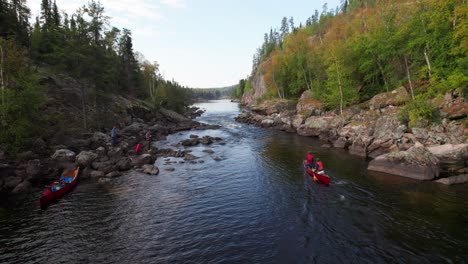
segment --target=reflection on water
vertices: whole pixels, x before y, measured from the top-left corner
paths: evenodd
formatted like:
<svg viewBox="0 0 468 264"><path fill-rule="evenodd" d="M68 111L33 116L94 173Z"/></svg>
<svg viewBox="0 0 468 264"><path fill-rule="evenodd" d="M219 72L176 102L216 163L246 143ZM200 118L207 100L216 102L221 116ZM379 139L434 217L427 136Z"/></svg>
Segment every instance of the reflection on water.
<svg viewBox="0 0 468 264"><path fill-rule="evenodd" d="M149 176L135 173L114 179L109 184L99 184L90 180L82 180L75 190L44 211L39 210L37 203L39 192L0 202L0 263L68 262L83 263L214 263L315 263L462 263L468 259L466 248L468 241L468 219L467 188L463 185L448 187L429 182L419 182L397 177L367 173L365 161L342 150L321 148L318 140L271 130L265 130L235 122L234 118L240 111L237 104L226 101L218 101L198 105L208 111L198 120L209 123L222 125L223 129L202 131L188 131L172 135L165 141L155 143L157 147L185 148L172 146L192 134L222 137L226 143L186 148L199 158L194 165L177 158L157 159L161 175ZM302 160L309 149L322 159L332 180L330 188L317 184L302 171ZM208 147L214 153L204 152Z"/></svg>

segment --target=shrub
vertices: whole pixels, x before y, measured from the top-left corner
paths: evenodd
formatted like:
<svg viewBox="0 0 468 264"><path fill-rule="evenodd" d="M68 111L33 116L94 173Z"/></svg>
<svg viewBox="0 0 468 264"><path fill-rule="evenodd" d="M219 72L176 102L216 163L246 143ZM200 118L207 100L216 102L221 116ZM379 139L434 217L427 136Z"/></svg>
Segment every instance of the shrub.
<svg viewBox="0 0 468 264"><path fill-rule="evenodd" d="M404 107L400 111L398 118L402 123L408 124L409 127L424 127L437 120L438 115L437 109L431 105L425 96L417 96L416 99L410 102Z"/></svg>

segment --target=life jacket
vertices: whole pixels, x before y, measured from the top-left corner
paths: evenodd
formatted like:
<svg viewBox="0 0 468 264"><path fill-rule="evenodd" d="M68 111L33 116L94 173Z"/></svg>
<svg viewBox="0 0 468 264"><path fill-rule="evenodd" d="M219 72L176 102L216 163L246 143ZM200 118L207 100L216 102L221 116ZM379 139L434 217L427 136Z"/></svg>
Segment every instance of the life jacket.
<svg viewBox="0 0 468 264"><path fill-rule="evenodd" d="M139 152L141 148L141 144L139 143L138 143L135 149L135 152L138 153Z"/></svg>
<svg viewBox="0 0 468 264"><path fill-rule="evenodd" d="M324 167L322 161L318 161L317 163L318 167L318 171L320 171L324 170Z"/></svg>
<svg viewBox="0 0 468 264"><path fill-rule="evenodd" d="M312 154L307 154L307 163L312 164L314 160L314 155Z"/></svg>

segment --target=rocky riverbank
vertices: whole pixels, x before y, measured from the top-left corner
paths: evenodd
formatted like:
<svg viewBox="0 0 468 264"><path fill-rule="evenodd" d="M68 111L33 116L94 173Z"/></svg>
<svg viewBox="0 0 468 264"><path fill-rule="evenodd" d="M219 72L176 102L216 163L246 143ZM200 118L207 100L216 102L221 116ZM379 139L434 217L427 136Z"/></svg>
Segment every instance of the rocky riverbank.
<svg viewBox="0 0 468 264"><path fill-rule="evenodd" d="M248 100L247 109L236 118L237 121L299 134L299 135L317 137L323 141L323 146L347 149L351 154L372 159L367 169L421 180L436 180L442 178L449 178L438 182L449 184L468 181L468 129L465 125L468 111L468 102L461 96L455 93L449 93L439 103L441 123L424 124L419 127L409 127L399 119L400 110L411 98L405 88L401 87L393 91L378 95L364 103L345 109L342 115L324 110L319 102L314 99L310 91L305 91L297 103L286 100L271 100L255 105L252 100ZM456 176L456 180L449 179Z"/></svg>
<svg viewBox="0 0 468 264"><path fill-rule="evenodd" d="M154 141L165 139L167 135L185 130L212 129L219 127L196 122L191 120L204 112L197 108L191 108L185 116L163 109L153 112L143 107L139 107L126 111L133 114L127 118L123 118L129 123L119 122L120 126L117 131L118 137L117 144L113 146L110 134L110 127L107 133L99 132L89 133L61 138L60 144L49 145L44 138L36 138L31 150L20 154L14 159L10 158L4 149L0 149L0 193L22 193L42 189L44 185L57 178L65 170L79 166L81 170L80 178L91 178L102 183L108 181L112 178L121 176L129 170L133 170L151 175L157 175L160 169L153 165L158 157L176 156L190 161L191 157L187 150L182 152L169 149L159 149L152 144L148 145L144 137L146 132L150 130ZM209 144L223 139L206 137L200 139L194 138L178 144ZM143 147L137 154L135 148L139 142Z"/></svg>

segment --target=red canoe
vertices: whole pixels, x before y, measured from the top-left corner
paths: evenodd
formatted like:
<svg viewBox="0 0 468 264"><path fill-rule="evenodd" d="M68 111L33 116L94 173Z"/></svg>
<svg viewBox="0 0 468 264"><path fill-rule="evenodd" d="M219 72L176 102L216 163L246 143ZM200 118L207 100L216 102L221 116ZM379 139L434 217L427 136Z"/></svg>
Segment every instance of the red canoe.
<svg viewBox="0 0 468 264"><path fill-rule="evenodd" d="M322 174L316 173L307 167L307 162L305 159L303 165L304 166L304 170L312 177L313 177L314 181L321 183L327 186L329 186L331 180L329 176L325 174Z"/></svg>
<svg viewBox="0 0 468 264"><path fill-rule="evenodd" d="M78 178L79 170L79 166L77 168L67 172L63 173L59 180L54 182L44 191L40 200L40 204L41 208L45 208L49 203L61 197L67 193L76 185Z"/></svg>

